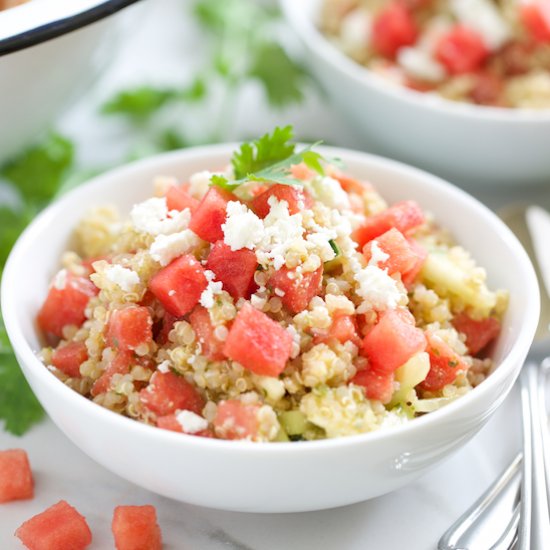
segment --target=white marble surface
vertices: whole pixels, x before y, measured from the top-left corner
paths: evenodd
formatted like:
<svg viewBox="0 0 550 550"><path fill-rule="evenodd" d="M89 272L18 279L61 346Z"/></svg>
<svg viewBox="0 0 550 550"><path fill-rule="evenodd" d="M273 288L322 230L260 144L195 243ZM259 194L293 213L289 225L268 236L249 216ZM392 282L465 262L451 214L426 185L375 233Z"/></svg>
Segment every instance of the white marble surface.
<svg viewBox="0 0 550 550"><path fill-rule="evenodd" d="M403 490L368 502L334 510L290 515L254 515L203 509L161 498L126 482L97 465L75 447L48 419L19 439L0 431L0 449L20 447L28 451L36 479L36 497L31 501L2 505L0 509L0 550L22 549L12 534L23 521L63 498L75 506L87 517L94 535L93 549L113 549L110 528L113 507L119 504L152 504L156 506L167 550L325 550L393 549L422 550L433 549L444 530L482 491L515 454L520 444L518 398L514 393L480 434L458 453L423 478ZM110 70L94 90L59 123L62 131L78 139L80 159L85 166L112 162L122 154L129 140L124 127L114 120L97 121L97 102L122 84L150 82L180 82L200 59L200 36L185 17L184 2L175 0L149 0L147 5L136 9L147 9L147 16L140 16ZM235 124L228 138L236 138L269 129L274 123L292 122L303 136L321 136L335 144L353 147L354 139L321 97L311 95L305 105L280 113L270 112L258 96L258 91L252 87L245 91L238 104ZM550 189L484 190L472 186L474 193L496 208L512 200L530 200L550 204ZM163 464L151 464L152 469ZM204 483L209 483L206 471Z"/></svg>

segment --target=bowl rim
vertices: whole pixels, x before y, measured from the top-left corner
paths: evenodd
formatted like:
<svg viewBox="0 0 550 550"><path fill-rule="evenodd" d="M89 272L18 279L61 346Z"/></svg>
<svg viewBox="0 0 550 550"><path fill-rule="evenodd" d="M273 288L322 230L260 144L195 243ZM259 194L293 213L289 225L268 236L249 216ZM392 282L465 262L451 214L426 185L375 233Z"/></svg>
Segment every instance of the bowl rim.
<svg viewBox="0 0 550 550"><path fill-rule="evenodd" d="M468 103L455 102L433 94L413 90L390 82L354 61L332 44L318 29L309 15L306 1L284 0L279 0L279 4L288 22L302 41L313 54L319 56L336 71L343 73L358 85L370 87L376 91L406 104L412 108L418 108L435 111L439 114L456 118L465 118L472 121L487 120L495 123L520 125L525 123L541 125L550 123L550 109L509 108L485 106ZM309 0L315 2L319 3L323 0Z"/></svg>
<svg viewBox="0 0 550 550"><path fill-rule="evenodd" d="M138 1L136 0L79 0L63 1L53 5L47 0L42 2L35 0L0 12L0 57L41 43L63 35L103 19Z"/></svg>
<svg viewBox="0 0 550 550"><path fill-rule="evenodd" d="M526 291L524 321L510 351L491 375L476 388L440 409L408 422L386 429L338 438L296 443L286 442L264 445L248 441L229 441L191 436L157 428L120 415L93 402L67 386L46 369L25 338L17 319L17 293L11 290L17 287L17 268L24 263L27 248L37 239L43 238L43 230L57 220L63 219L62 212L72 201L98 187L116 185L116 181L156 167L161 174L164 166L173 163L184 165L189 162L223 156L229 159L237 144L231 143L195 147L157 155L121 166L91 179L72 190L50 205L35 218L19 237L8 258L1 281L0 300L6 330L19 362L25 365L23 372L28 368L39 381L43 389L67 401L69 406L112 423L137 435L184 446L190 445L227 452L277 453L316 452L325 449L335 449L352 447L358 444L372 444L404 434L413 434L451 417L475 400L481 400L490 392L492 387L500 384L515 368L514 379L519 373L521 364L532 342L538 322L540 304L539 290L534 269L525 251L513 233L493 212L472 196L435 175L397 161L355 150L333 147L318 147L321 152L378 168L389 170L408 176L420 178L428 188L444 189L450 200L459 199L485 218L490 226L496 229L517 260Z"/></svg>

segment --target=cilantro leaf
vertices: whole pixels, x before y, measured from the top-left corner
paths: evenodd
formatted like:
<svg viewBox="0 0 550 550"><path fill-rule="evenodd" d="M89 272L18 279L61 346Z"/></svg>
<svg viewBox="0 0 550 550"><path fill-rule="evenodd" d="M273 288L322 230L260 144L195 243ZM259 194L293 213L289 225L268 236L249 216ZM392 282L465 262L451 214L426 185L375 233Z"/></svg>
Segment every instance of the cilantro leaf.
<svg viewBox="0 0 550 550"><path fill-rule="evenodd" d="M4 420L4 428L15 435L23 435L29 428L43 417L44 412L25 379L16 360L9 343L1 314L0 315L0 420Z"/></svg>
<svg viewBox="0 0 550 550"><path fill-rule="evenodd" d="M267 42L259 45L254 52L254 57L249 72L250 77L258 79L263 86L270 104L274 107L283 107L290 104L300 102L303 98L302 86L306 72L289 57L285 49L275 42Z"/></svg>
<svg viewBox="0 0 550 550"><path fill-rule="evenodd" d="M126 116L135 121L140 121L146 119L161 108L165 104L177 96L177 91L173 89L168 89L156 88L149 86L139 86L139 87L120 91L111 99L102 105L101 110L102 114L121 114Z"/></svg>
<svg viewBox="0 0 550 550"><path fill-rule="evenodd" d="M19 235L30 221L34 212L31 210L18 212L6 206L0 206L0 268L4 265L13 246Z"/></svg>
<svg viewBox="0 0 550 550"><path fill-rule="evenodd" d="M271 134L267 133L259 139L252 142L242 144L239 150L235 152L232 159L232 163L236 179L241 179L248 175L262 170L267 167L287 158L293 154L295 149L295 144L290 142L293 137L293 127L289 125L282 128L276 127Z"/></svg>
<svg viewBox="0 0 550 550"><path fill-rule="evenodd" d="M25 151L1 169L0 175L12 183L20 192L24 200L38 206L42 206L54 197L73 161L74 155L74 146L69 140L55 133L50 133L44 141Z"/></svg>

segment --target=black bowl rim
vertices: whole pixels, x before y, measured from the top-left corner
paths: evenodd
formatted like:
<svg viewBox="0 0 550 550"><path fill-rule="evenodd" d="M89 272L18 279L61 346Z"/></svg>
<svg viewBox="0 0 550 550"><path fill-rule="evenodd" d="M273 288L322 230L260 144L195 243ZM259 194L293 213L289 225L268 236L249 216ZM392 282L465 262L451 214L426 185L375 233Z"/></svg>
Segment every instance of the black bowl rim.
<svg viewBox="0 0 550 550"><path fill-rule="evenodd" d="M0 40L0 57L41 43L63 35L76 30L100 20L111 15L136 2L138 0L105 0L90 8L69 16L60 18Z"/></svg>

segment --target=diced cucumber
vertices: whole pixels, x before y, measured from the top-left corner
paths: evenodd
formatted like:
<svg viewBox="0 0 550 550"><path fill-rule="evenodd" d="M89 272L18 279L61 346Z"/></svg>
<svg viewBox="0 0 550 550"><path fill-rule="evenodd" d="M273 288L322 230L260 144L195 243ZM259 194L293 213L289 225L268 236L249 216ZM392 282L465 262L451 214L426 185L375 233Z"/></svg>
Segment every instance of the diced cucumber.
<svg viewBox="0 0 550 550"><path fill-rule="evenodd" d="M291 411L287 411L280 413L279 418L281 425L285 431L287 435L291 437L296 435L300 435L304 433L309 424L305 416L301 411L297 410L293 410Z"/></svg>
<svg viewBox="0 0 550 550"><path fill-rule="evenodd" d="M398 405L406 407L408 403L416 398L416 394L414 391L414 387L425 379L428 374L430 367L429 355L424 351L413 356L403 365L395 371L395 379L399 384L399 389L393 395L389 407L390 409Z"/></svg>

